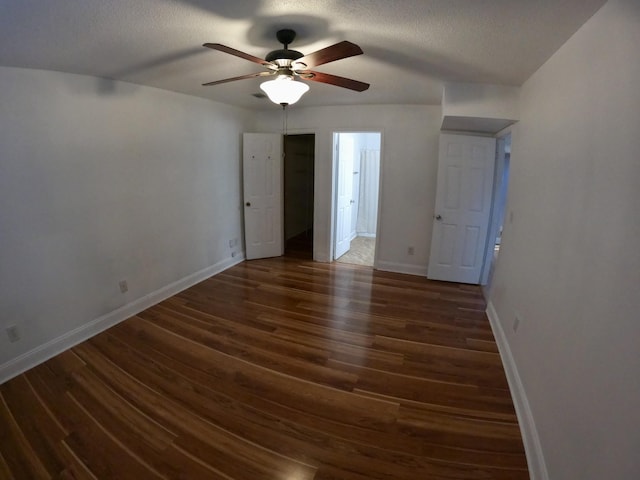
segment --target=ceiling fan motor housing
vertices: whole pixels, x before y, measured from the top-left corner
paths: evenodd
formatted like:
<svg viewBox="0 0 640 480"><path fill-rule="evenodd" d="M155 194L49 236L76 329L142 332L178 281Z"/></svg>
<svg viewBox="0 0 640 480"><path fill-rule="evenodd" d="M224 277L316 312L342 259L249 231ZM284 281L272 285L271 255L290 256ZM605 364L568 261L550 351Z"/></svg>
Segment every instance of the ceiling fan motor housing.
<svg viewBox="0 0 640 480"><path fill-rule="evenodd" d="M288 45L292 43L296 36L296 32L291 29L281 29L276 34L278 41L284 45L284 48L272 51L265 58L266 61L271 62L278 60L287 60L294 61L304 56L301 52L294 50L289 50Z"/></svg>
<svg viewBox="0 0 640 480"><path fill-rule="evenodd" d="M304 56L301 52L293 50L285 49L278 49L280 50L275 50L269 53L264 59L268 62L273 62L277 60L289 60L293 61L298 59Z"/></svg>

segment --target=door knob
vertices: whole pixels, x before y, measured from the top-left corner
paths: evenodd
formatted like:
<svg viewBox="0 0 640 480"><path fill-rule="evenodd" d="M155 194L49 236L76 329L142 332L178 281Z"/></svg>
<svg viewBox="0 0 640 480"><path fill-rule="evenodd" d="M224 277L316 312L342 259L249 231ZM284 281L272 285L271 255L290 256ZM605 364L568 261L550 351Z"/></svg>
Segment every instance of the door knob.
<svg viewBox="0 0 640 480"><path fill-rule="evenodd" d="M251 204L250 202L246 202L246 204L245 204L248 208L249 206L250 208Z"/></svg>
<svg viewBox="0 0 640 480"><path fill-rule="evenodd" d="M436 221L437 220L441 220L442 218L442 216L438 214L438 215L435 216Z"/></svg>

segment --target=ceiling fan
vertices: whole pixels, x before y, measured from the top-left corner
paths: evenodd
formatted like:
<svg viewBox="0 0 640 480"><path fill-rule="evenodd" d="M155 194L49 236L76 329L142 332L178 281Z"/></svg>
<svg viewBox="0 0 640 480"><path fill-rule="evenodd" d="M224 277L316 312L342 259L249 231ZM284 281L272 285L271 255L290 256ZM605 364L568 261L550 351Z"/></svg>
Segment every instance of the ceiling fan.
<svg viewBox="0 0 640 480"><path fill-rule="evenodd" d="M273 80L262 83L261 87L273 102L285 106L296 102L310 88L304 83L294 79L308 80L337 86L360 92L368 89L370 84L347 78L314 71L310 69L330 62L362 54L362 49L357 45L346 40L304 56L300 51L287 49L296 37L296 31L289 29L281 29L276 34L278 41L283 44L284 48L272 51L263 59L251 55L224 45L216 43L205 43L203 46L254 62L266 67L266 71L205 83L203 86L216 85L233 81L258 77L273 77Z"/></svg>

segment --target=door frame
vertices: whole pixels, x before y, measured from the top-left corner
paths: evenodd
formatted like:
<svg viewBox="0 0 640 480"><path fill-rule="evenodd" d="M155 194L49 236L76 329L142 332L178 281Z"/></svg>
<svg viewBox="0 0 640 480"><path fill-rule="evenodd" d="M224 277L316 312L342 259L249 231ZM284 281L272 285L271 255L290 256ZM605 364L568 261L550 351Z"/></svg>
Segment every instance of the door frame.
<svg viewBox="0 0 640 480"><path fill-rule="evenodd" d="M306 136L312 136L314 145L313 160L312 183L311 187L313 194L311 198L311 215L312 221L311 228L314 229L315 225L315 213L314 209L315 205L315 182L316 172L315 174L316 164L315 151L316 135L313 133L289 133L283 135L283 217L284 239L285 247L288 239L286 234L287 232L287 186L289 185L287 175L287 167L291 166L290 162L287 158L286 153L287 137Z"/></svg>
<svg viewBox="0 0 640 480"><path fill-rule="evenodd" d="M501 218L504 226L508 194L509 179L507 177L507 190L502 207L502 212L497 211L500 207L499 202L499 191L502 186L502 178L505 166L505 146L507 137L509 137L509 143L511 148L513 142L512 127L509 127L495 135L496 141L496 155L494 173L494 180L492 196L492 201L489 228L487 239L486 248L481 275L480 283L488 292L491 288L490 275L493 266L493 258L496 238Z"/></svg>
<svg viewBox="0 0 640 480"><path fill-rule="evenodd" d="M333 252L332 261L350 250L351 239L351 235L353 224L353 211L355 203L353 196L353 185L354 181L353 176L353 158L355 151L354 135L350 133L341 132L333 134L333 155L335 160L336 174L336 180L334 202L335 202L334 221ZM344 231L345 224L340 225L341 211L348 209L348 215L343 214L343 223L348 220L349 226L348 231ZM346 189L345 185L348 185L349 204L347 205L345 201L345 196L341 194L347 190L341 190L341 185ZM344 176L348 174L346 170L349 159L351 162L351 171L349 179ZM350 156L347 156L348 147L351 147ZM344 251L345 245L348 245ZM344 246L341 242L345 242Z"/></svg>
<svg viewBox="0 0 640 480"><path fill-rule="evenodd" d="M322 239L321 232L319 227L321 223L319 212L322 212L319 208L321 197L319 197L319 188L321 188L321 171L319 171L322 162L319 160L322 152L319 139L323 137L318 133L317 129L311 128L294 128L288 127L286 134L281 131L276 133L280 133L284 146L284 135L314 135L315 139L314 144L314 158L313 181L314 192L313 201L313 261L324 261L322 254L324 245ZM283 178L282 189L282 193L284 197L284 180ZM283 237L284 235L284 209L283 211Z"/></svg>
<svg viewBox="0 0 640 480"><path fill-rule="evenodd" d="M331 184L330 197L331 201L330 210L330 219L328 235L329 255L328 261L333 263L335 252L335 241L337 216L336 215L338 188L338 173L337 155L335 145L335 135L343 133L351 134L364 133L374 133L380 136L379 148L380 147L378 198L374 262L373 269L377 268L378 263L380 239L382 230L381 225L381 207L384 196L383 187L384 183L383 179L384 175L384 143L385 133L383 128L341 128L332 130L330 139L331 143L330 146L332 154L331 173ZM315 142L317 147L319 142Z"/></svg>
<svg viewBox="0 0 640 480"><path fill-rule="evenodd" d="M335 184L336 166L333 154L333 133L343 132L348 133L371 132L380 134L380 164L379 187L379 198L376 235L376 250L374 264L374 269L378 264L379 258L379 246L384 233L381 220L382 203L384 196L385 129L381 126L372 126L360 128L339 128L326 130L312 127L293 128L289 127L286 133L291 135L304 134L313 134L315 138L314 157L314 180L313 261L324 262L332 262L333 256L333 243L335 223L334 215L335 209ZM282 131L273 133L284 135Z"/></svg>

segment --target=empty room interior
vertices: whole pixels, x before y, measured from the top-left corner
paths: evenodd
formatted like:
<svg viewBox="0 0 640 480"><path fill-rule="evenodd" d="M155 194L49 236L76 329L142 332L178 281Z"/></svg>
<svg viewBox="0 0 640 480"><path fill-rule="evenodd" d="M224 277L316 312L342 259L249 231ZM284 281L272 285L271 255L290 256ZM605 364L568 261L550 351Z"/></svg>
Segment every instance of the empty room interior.
<svg viewBox="0 0 640 480"><path fill-rule="evenodd" d="M640 92L640 2L636 0L447 1L191 0L21 0L0 5L0 479L64 479L378 480L407 479L587 480L640 478Z"/></svg>

